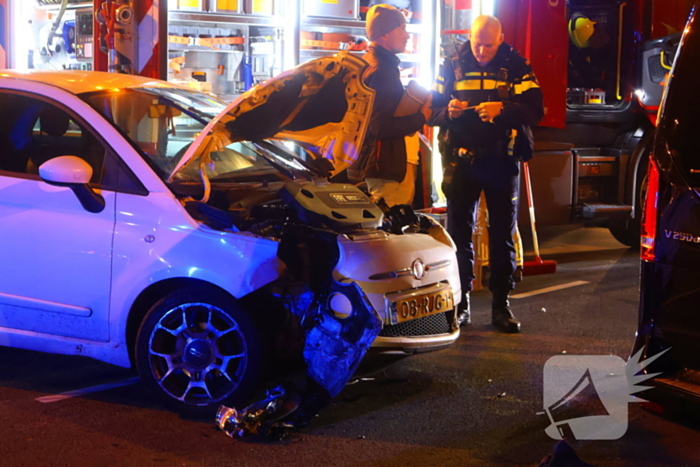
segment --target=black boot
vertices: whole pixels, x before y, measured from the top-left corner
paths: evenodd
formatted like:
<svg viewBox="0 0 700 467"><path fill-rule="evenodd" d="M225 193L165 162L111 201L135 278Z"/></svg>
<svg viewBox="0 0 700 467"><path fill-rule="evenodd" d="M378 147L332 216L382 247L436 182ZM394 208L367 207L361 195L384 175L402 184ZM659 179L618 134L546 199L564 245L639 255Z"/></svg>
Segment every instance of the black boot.
<svg viewBox="0 0 700 467"><path fill-rule="evenodd" d="M469 292L466 292L462 300L458 306L457 311L457 322L459 327L471 325L470 299L470 295Z"/></svg>
<svg viewBox="0 0 700 467"><path fill-rule="evenodd" d="M507 333L515 333L520 332L521 327L521 323L513 314L509 307L508 293L497 293L493 292L492 313L492 325L499 331Z"/></svg>

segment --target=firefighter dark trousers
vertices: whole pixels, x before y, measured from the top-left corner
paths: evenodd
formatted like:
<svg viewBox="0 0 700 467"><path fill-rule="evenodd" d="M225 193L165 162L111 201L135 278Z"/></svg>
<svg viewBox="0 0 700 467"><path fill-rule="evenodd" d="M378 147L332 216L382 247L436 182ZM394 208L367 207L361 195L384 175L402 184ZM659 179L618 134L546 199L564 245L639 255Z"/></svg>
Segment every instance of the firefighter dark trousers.
<svg viewBox="0 0 700 467"><path fill-rule="evenodd" d="M516 267L516 253L514 240L517 218L519 162L504 151L482 151L476 155L458 158L450 199L448 201L448 229L457 247L457 255L461 284L463 292L471 291L474 277L474 245L472 240L481 191L484 192L488 211L489 265L490 269L489 288L493 293L507 295L514 287L515 283L513 277Z"/></svg>

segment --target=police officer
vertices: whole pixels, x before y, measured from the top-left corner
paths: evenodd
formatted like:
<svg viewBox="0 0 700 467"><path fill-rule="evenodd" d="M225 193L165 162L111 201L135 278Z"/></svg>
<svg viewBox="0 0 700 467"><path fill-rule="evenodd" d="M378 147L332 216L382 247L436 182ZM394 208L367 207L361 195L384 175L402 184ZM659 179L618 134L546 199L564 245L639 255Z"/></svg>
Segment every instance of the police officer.
<svg viewBox="0 0 700 467"><path fill-rule="evenodd" d="M464 294L460 308L460 319L466 324L470 323L469 294L474 277L474 255L472 239L478 202L483 190L489 212L490 279L489 286L492 293L492 325L502 332L520 332L520 323L509 308L509 292L514 288L513 274L516 267L513 236L516 230L519 164L519 158L527 158L532 155L532 139L529 127L537 124L544 114L542 93L529 63L507 44L503 42L502 28L498 19L492 16L483 15L476 18L472 25L470 39L453 54L446 57L433 89L433 114L429 124L441 127L446 133L452 157L448 162L453 173L451 183L445 187L448 200L448 227L456 244L462 288Z"/></svg>

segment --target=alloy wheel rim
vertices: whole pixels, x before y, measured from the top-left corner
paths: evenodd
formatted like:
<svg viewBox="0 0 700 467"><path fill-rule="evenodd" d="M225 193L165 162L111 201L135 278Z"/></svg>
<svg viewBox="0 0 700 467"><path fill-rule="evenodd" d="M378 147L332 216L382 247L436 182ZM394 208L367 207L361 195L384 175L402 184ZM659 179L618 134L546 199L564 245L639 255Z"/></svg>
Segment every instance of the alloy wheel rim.
<svg viewBox="0 0 700 467"><path fill-rule="evenodd" d="M238 388L248 364L248 351L245 337L237 322L221 309L210 304L202 303L188 303L175 307L167 312L159 319L149 337L148 348L149 364L152 376L162 391L172 398L190 405L207 405L222 401Z"/></svg>

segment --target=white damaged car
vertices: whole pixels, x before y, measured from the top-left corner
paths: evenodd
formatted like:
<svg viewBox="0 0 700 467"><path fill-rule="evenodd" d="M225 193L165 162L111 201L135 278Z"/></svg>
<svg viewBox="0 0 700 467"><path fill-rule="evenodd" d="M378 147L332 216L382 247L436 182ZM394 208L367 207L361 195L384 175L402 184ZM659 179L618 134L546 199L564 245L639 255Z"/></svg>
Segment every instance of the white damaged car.
<svg viewBox="0 0 700 467"><path fill-rule="evenodd" d="M306 63L250 90L228 106L210 96L161 81L133 76L92 72L0 71L0 261L4 266L0 282L0 345L56 353L82 355L124 367L136 366L143 382L168 406L177 410L209 410L223 403L240 404L257 386L268 364L282 359L297 360L331 397L341 390L371 344L378 350L410 353L447 347L460 335L454 313L461 293L454 247L445 230L431 219L405 211L385 213L354 185L329 183L325 163L334 175L352 163L362 142L374 96L360 81L367 63L351 55L341 54Z"/></svg>

